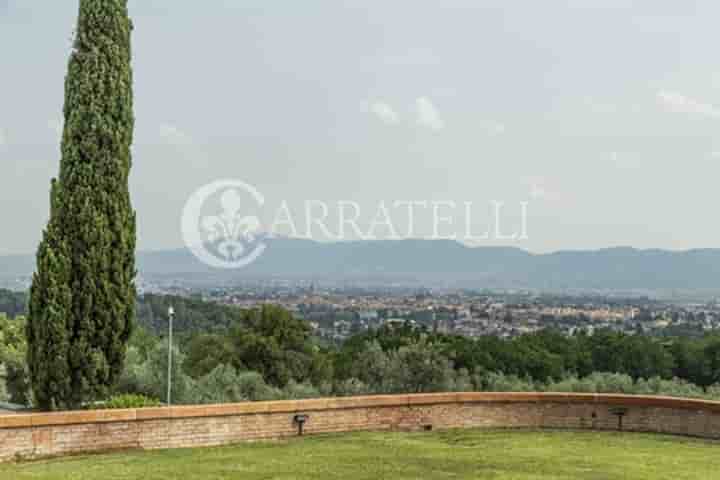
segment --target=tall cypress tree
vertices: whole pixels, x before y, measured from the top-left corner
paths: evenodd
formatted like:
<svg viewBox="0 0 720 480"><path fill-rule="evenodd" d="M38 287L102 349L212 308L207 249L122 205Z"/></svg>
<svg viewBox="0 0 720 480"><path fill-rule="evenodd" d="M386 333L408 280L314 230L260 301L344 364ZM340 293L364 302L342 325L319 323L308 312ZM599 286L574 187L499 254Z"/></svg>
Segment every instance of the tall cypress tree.
<svg viewBox="0 0 720 480"><path fill-rule="evenodd" d="M31 287L28 326L28 360L35 402L45 409L77 408L82 402L105 396L122 372L127 342L132 331L135 313L135 215L131 205L128 184L134 123L131 60L131 24L127 9L127 0L80 0L78 25L65 83L64 126L61 145L60 178L52 180L50 218L37 253L37 267Z"/></svg>

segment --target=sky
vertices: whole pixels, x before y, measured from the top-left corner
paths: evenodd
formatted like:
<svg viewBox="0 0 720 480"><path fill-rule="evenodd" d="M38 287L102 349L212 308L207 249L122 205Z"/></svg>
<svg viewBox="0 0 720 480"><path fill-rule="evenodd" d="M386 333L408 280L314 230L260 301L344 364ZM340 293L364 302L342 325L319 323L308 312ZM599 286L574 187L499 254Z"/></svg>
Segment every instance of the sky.
<svg viewBox="0 0 720 480"><path fill-rule="evenodd" d="M717 52L720 3L712 0L548 0L537 3L523 0L307 0L300 2L273 0L129 0L129 9L135 25L133 41L136 127L130 190L138 216L138 247L144 251L182 246L180 219L187 200L200 186L219 179L239 179L257 188L267 201L261 214L269 218L283 200L301 218L308 199L329 204L328 224L333 225L338 200L354 202L362 209L361 226L373 219L381 202L413 201L444 202L455 222L445 228L465 230L464 202L473 202L472 228L482 233L499 216L510 233L525 219L528 235L513 239L491 238L469 243L514 245L534 252L626 246L642 248L690 249L720 246L716 191L720 168L720 57ZM58 170L64 79L77 13L77 0L0 0L0 254L34 253L47 220L49 183ZM417 231L431 232L433 219L430 207L416 216ZM493 216L492 202L504 202L502 214ZM526 215L521 215L520 202L527 202Z"/></svg>

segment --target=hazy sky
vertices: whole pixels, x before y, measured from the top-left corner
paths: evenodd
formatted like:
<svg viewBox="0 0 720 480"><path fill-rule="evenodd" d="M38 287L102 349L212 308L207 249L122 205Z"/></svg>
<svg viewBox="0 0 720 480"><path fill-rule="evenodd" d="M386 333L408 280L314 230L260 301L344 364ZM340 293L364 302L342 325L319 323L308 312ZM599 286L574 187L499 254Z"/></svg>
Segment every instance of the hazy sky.
<svg viewBox="0 0 720 480"><path fill-rule="evenodd" d="M301 0L130 0L134 26L134 63L137 125L131 184L141 250L181 246L180 215L189 194L212 179L237 178L255 186L272 206L287 198L293 209L305 199L356 201L372 217L379 201L424 200L473 201L477 206L477 229L491 221L490 200L506 201L508 219L517 217L519 201L528 200L528 239L513 244L534 251L627 245L678 249L720 246L717 189L720 170L720 59L717 53L720 4L715 0L549 0L543 1L513 0ZM77 11L77 0L0 0L0 254L34 252L47 217L49 181L58 171L63 83ZM430 222L429 215L420 215L418 222Z"/></svg>

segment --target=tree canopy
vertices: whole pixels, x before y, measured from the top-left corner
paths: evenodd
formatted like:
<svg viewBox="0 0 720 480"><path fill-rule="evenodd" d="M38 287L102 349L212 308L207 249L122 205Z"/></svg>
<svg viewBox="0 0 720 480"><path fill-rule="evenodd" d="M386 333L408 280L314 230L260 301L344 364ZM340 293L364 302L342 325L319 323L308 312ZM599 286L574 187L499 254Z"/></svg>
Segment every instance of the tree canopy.
<svg viewBox="0 0 720 480"><path fill-rule="evenodd" d="M59 178L52 180L50 196L50 218L37 253L37 267L31 286L27 330L29 371L36 402L43 409L71 408L107 394L122 372L127 342L132 332L135 313L135 214L131 206L128 184L134 123L131 59L131 24L125 0L80 0L76 33L65 82L64 127L62 138Z"/></svg>

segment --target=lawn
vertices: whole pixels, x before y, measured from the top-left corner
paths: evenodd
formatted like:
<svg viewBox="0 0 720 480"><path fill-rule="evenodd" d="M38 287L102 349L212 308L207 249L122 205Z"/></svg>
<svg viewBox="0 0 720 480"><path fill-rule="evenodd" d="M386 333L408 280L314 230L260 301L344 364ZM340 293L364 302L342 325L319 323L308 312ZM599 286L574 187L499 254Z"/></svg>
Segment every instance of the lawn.
<svg viewBox="0 0 720 480"><path fill-rule="evenodd" d="M212 448L117 453L65 458L0 466L0 479L27 480L93 479L192 480L237 479L337 479L347 480L418 479L501 479L506 480L561 479L627 480L666 479L679 480L720 478L720 444L706 441L656 435L589 432L458 430L454 431L423 433L361 433L308 437L286 441L264 442Z"/></svg>

